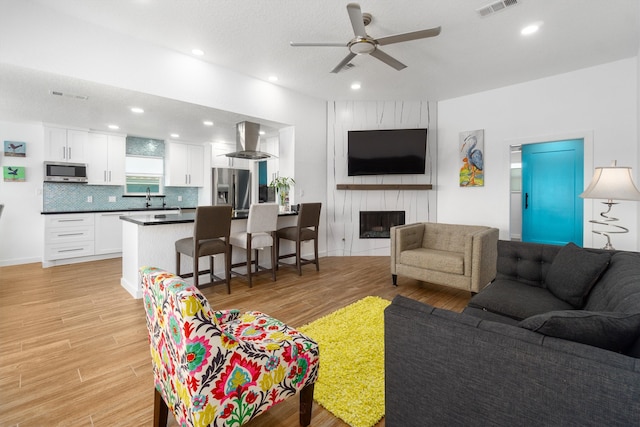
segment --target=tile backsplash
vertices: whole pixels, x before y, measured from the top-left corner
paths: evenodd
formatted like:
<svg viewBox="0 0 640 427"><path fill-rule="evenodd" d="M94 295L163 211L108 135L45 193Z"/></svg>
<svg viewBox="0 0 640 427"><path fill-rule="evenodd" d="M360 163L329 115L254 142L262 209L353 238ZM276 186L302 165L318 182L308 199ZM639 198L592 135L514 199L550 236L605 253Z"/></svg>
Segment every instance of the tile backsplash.
<svg viewBox="0 0 640 427"><path fill-rule="evenodd" d="M123 210L141 208L145 208L145 197L123 197L124 191L124 186L106 186L66 183L54 183L44 182L43 187L43 212L66 212L112 210ZM198 203L198 188L172 187L164 187L165 199L166 207L196 207ZM161 208L163 199L159 197L152 197L151 203L152 207ZM116 201L110 203L110 198ZM180 195L182 200L178 201Z"/></svg>

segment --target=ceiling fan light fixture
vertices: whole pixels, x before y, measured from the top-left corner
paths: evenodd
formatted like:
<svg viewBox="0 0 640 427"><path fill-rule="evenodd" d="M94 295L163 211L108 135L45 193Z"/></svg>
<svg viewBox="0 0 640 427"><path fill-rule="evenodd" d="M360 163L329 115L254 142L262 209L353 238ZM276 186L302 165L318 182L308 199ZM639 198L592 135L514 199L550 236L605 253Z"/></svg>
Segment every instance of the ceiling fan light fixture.
<svg viewBox="0 0 640 427"><path fill-rule="evenodd" d="M349 18L355 37L350 41L346 45L349 50L349 54L332 69L330 73L338 73L346 69L350 62L355 56L368 54L399 71L407 67L407 66L378 48L378 46L385 46L391 44L433 37L440 35L441 27L438 27L387 36L379 38L374 38L368 35L365 28L371 21L371 14L366 13L362 13L360 5L356 3L348 3L347 8ZM345 44L339 43L299 43L291 42L290 46L307 46L344 47ZM519 1L517 0L501 0L504 1Z"/></svg>
<svg viewBox="0 0 640 427"><path fill-rule="evenodd" d="M375 41L365 38L361 37L357 37L347 45L351 52L357 55L365 54L369 54L376 49L376 45Z"/></svg>

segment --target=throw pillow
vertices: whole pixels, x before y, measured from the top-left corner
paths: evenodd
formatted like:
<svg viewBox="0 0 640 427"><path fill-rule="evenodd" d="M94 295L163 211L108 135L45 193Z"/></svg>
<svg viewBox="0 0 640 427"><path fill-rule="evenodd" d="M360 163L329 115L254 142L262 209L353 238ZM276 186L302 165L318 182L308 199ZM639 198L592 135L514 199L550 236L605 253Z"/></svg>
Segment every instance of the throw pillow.
<svg viewBox="0 0 640 427"><path fill-rule="evenodd" d="M519 322L518 326L549 336L568 340L622 353L626 352L640 335L640 313L630 314L611 312L594 312L578 310L569 310L567 311L555 311L532 316Z"/></svg>
<svg viewBox="0 0 640 427"><path fill-rule="evenodd" d="M568 243L558 252L551 265L545 280L546 287L553 295L577 308L583 308L587 296L604 271L608 267L611 257L610 253L594 253L579 247L572 243Z"/></svg>

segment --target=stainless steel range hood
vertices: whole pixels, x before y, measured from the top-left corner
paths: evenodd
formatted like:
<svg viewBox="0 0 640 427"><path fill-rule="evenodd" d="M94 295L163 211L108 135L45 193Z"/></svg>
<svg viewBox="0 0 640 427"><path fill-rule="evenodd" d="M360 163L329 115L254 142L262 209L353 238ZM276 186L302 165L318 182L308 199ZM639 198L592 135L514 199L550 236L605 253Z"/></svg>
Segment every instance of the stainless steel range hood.
<svg viewBox="0 0 640 427"><path fill-rule="evenodd" d="M226 154L227 157L257 160L270 158L275 156L268 153L259 151L260 133L260 124L245 121L236 124L236 152Z"/></svg>

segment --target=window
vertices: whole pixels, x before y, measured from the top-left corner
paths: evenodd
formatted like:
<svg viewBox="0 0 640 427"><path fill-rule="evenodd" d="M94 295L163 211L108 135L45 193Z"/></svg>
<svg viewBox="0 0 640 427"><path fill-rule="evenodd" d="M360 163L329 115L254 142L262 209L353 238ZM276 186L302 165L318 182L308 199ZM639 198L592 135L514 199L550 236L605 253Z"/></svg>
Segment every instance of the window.
<svg viewBox="0 0 640 427"><path fill-rule="evenodd" d="M163 158L157 157L135 156L127 155L125 164L126 178L125 193L129 195L146 195L148 189L152 195L162 195L164 191L163 181L164 171L164 165Z"/></svg>

